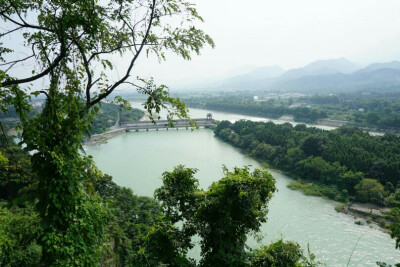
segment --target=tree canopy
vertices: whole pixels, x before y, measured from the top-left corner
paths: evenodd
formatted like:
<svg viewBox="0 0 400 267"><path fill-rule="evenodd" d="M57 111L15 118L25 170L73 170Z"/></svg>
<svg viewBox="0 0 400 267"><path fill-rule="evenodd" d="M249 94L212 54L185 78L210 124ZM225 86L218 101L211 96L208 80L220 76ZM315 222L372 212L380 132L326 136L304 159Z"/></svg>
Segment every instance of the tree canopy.
<svg viewBox="0 0 400 267"><path fill-rule="evenodd" d="M0 112L5 113L9 105L13 105L20 118L22 130L22 142L26 145L25 150L32 152L31 163L32 173L38 177L37 197L43 233L39 241L43 249L43 261L48 265L96 265L103 247L103 241L106 236L106 225L110 215L99 197L93 193L90 175L96 171L92 160L79 152L82 147L82 137L89 132L93 120L101 104L115 89L124 84L128 84L149 97L144 106L152 114L170 105L168 119L172 124L174 116L188 118L188 110L180 100L171 97L166 86L157 86L152 79L147 80L131 78L139 56L153 53L161 60L165 59L167 50L189 60L193 52L199 54L204 45L214 46L213 39L193 25L202 20L192 3L182 0L110 0L106 1L90 0L43 0L39 1L7 0L0 2L0 16L7 28L0 36L0 55L1 65L4 69L0 70ZM129 63L118 80L109 75L117 66L109 59L115 55L123 56ZM32 108L29 98L44 96L43 110L34 116L27 116ZM10 37L23 40L21 49L7 41ZM23 65L30 68L28 75L14 70ZM125 107L128 103L117 96L115 102ZM20 58L21 51L27 55Z"/></svg>

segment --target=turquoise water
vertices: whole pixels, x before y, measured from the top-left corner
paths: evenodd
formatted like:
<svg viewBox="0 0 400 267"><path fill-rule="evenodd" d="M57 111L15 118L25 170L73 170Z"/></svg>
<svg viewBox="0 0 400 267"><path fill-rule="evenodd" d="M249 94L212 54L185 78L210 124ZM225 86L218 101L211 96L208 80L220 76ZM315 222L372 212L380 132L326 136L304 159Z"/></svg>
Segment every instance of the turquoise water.
<svg viewBox="0 0 400 267"><path fill-rule="evenodd" d="M222 177L222 165L225 164L228 168L239 167L250 165L254 167L260 167L259 163L243 155L236 149L214 137L212 130L203 129L194 131L186 130L135 132L127 133L110 139L107 143L87 148L87 153L93 156L96 163L100 170L113 176L115 182L120 185L132 188L137 195L152 196L155 189L161 186L161 176L164 171L171 171L175 165L181 164L199 170L196 176L199 180L201 187L205 188ZM392 264L400 261L400 251L394 250L394 241L386 234L374 228L356 225L353 217L334 211L336 202L320 198L306 196L297 191L292 191L286 187L290 179L282 174L271 171L277 182L278 191L269 204L268 222L261 227L264 238L261 243L267 243L281 237L299 242L305 249L309 243L311 251L315 253L318 259L324 262L329 266L345 266L359 238L361 238L354 252L349 266L376 266L375 261L385 261ZM248 243L252 246L260 246L250 239Z"/></svg>

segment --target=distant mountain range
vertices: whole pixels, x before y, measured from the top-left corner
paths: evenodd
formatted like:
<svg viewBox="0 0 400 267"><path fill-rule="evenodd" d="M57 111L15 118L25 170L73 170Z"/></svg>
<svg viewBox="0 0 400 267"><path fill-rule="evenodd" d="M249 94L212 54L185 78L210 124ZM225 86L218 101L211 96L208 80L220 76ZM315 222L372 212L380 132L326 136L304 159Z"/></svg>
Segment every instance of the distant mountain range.
<svg viewBox="0 0 400 267"><path fill-rule="evenodd" d="M221 82L219 82L218 87L226 87L235 88L239 89L248 86L248 83L251 82L269 79L272 79L280 76L285 73L285 70L278 66L272 66L268 67L264 67L258 68L247 73L246 74L234 76L225 80Z"/></svg>
<svg viewBox="0 0 400 267"><path fill-rule="evenodd" d="M374 63L364 68L360 68L354 63L343 58L338 59L320 60L311 63L304 67L285 71L279 66L262 67L241 75L234 76L224 80L209 85L208 88L231 90L258 90L290 92L313 93L327 93L369 91L400 91L400 62L396 61L384 63Z"/></svg>

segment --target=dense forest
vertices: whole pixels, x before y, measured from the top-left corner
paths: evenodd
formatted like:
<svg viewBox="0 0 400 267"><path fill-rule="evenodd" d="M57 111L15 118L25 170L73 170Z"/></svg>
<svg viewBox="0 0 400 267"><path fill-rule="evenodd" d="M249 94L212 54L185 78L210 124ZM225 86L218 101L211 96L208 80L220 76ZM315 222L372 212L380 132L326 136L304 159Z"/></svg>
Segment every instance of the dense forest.
<svg viewBox="0 0 400 267"><path fill-rule="evenodd" d="M316 181L328 185L333 185L337 191L329 197L347 201L351 197L355 197L358 201L372 202L383 206L386 197L395 192L396 187L400 181L400 138L394 135L388 134L381 136L373 136L356 128L344 127L331 131L327 131L310 127L300 124L294 127L290 124L276 125L278 124L246 121L240 121L233 123L222 121L215 130L216 135L238 147L243 149L255 158L261 159L269 162L278 168L289 172L293 176ZM361 188L364 183L373 183L374 194L363 194Z"/></svg>

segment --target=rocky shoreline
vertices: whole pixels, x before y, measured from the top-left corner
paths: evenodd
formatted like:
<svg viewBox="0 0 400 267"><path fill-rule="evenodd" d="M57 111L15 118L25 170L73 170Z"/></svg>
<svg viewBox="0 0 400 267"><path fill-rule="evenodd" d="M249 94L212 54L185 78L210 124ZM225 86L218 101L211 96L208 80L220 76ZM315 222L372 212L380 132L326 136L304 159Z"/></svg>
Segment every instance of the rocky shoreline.
<svg viewBox="0 0 400 267"><path fill-rule="evenodd" d="M365 203L360 203L354 202L356 203L342 204L335 207L336 211L341 212L354 217L355 219L359 219L354 223L361 225L369 224L374 223L380 227L378 228L385 232L389 232L387 227L391 223L385 218L385 214L391 210L386 207L381 207L373 204Z"/></svg>

